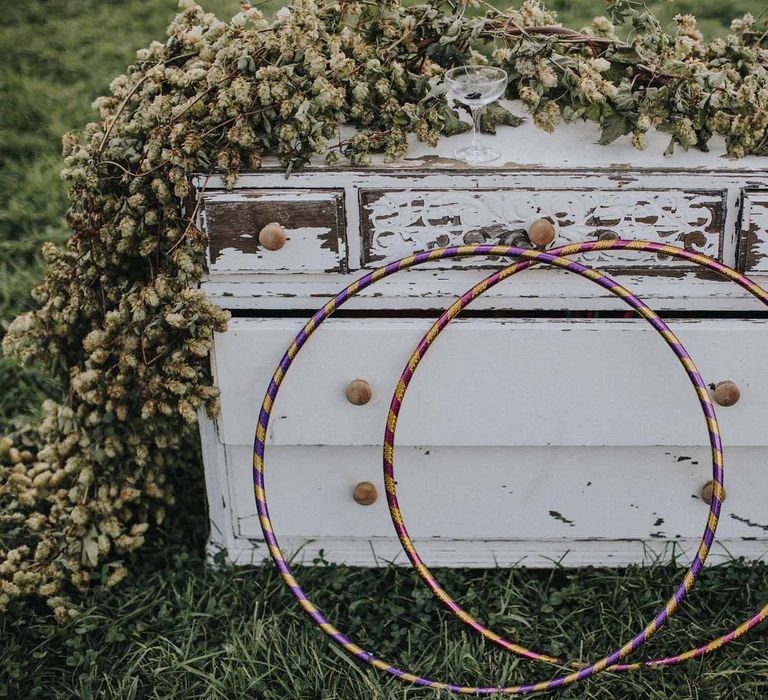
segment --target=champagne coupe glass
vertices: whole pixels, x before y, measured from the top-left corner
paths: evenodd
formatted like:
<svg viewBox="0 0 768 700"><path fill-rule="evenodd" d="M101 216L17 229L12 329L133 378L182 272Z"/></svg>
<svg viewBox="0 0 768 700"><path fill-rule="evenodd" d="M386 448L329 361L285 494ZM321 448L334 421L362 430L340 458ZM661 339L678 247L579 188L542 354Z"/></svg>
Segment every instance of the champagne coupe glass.
<svg viewBox="0 0 768 700"><path fill-rule="evenodd" d="M507 84L507 73L502 69L489 66L466 65L454 68L446 72L445 79L448 94L452 99L469 107L472 115L472 144L455 152L455 157L469 164L478 164L496 160L500 155L498 150L480 144L479 129L479 118L482 107L495 101L504 94Z"/></svg>

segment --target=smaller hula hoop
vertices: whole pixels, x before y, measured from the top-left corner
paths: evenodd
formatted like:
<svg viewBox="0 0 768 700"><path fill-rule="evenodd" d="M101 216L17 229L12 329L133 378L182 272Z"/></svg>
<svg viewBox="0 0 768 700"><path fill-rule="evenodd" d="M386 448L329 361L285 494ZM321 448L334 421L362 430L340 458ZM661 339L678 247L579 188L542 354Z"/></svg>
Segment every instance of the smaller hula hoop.
<svg viewBox="0 0 768 700"><path fill-rule="evenodd" d="M563 664L569 663L520 646L489 629L465 610L447 593L422 560L409 534L399 506L394 468L394 444L399 415L408 387L425 354L443 331L461 312L477 298L502 281L537 264L534 260L524 260L497 271L478 283L454 302L432 325L422 338L407 362L392 398L384 441L384 478L389 512L400 542L414 569L438 600L465 625L493 643L519 656L533 660ZM768 617L768 604L757 613L730 632L704 645L680 654L633 664L615 665L606 670L615 672L637 670L643 667L673 665L711 653L741 636ZM737 284L768 306L768 293L750 280L736 271L710 258L674 247L674 254L668 249L662 253L689 260L718 273ZM565 256L580 252L582 247L579 243L547 250L551 255ZM664 336L669 345L687 369L672 339ZM583 666L578 662L569 662L576 667ZM638 308L638 313L649 319ZM706 399L700 394L700 403ZM712 405L707 395L706 402Z"/></svg>
<svg viewBox="0 0 768 700"><path fill-rule="evenodd" d="M444 330L474 300L502 281L536 264L529 259L499 270L477 284L453 303L432 325L419 342L407 362L393 394L387 419L383 447L383 473L389 513L399 540L414 569L438 600L465 625L495 644L517 655L534 660L561 663L562 661L518 645L489 629L457 603L440 584L423 561L408 531L398 502L394 462L394 447L399 416L409 385L426 353ZM715 476L722 461L715 435L711 429L710 420L714 410L709 394L700 390L705 384L689 355L675 335L649 306L627 291L607 275L599 273L599 277L589 278L609 289L637 311L663 337L686 371L697 395L708 426L713 457L713 472ZM667 612L671 617L682 599L676 595L667 605ZM555 249L548 252L552 255L572 254L572 250ZM711 511L708 525L712 526L713 534L717 524L717 515L712 522Z"/></svg>
<svg viewBox="0 0 768 700"><path fill-rule="evenodd" d="M345 288L313 315L294 339L276 369L263 401L256 430L254 445L253 476L257 510L264 537L274 562L291 593L315 623L332 639L350 654L379 670L412 684L469 695L524 694L566 686L600 672L622 660L659 630L691 589L708 553L717 523L723 491L722 453L716 416L710 402L711 415L706 415L713 450L713 473L715 484L709 519L694 561L668 603L640 633L611 654L584 668L566 675L536 683L504 687L465 686L431 680L400 669L375 657L355 643L331 624L308 598L294 576L281 550L270 520L264 481L264 458L267 429L274 400L291 364L312 333L347 300L380 279L418 264L442 258L484 255L496 255L534 260L570 270L599 284L621 298L633 298L630 292L601 274L578 263L546 253L511 246L495 245L476 245L436 249L409 256L368 273ZM677 251L675 247L640 241L595 241L574 246L573 252L615 249L653 250L660 252ZM698 376L697 394L708 397L706 387L691 361L692 370L687 370L692 380ZM661 333L671 333L657 315L654 322ZM648 308L649 315L656 315Z"/></svg>

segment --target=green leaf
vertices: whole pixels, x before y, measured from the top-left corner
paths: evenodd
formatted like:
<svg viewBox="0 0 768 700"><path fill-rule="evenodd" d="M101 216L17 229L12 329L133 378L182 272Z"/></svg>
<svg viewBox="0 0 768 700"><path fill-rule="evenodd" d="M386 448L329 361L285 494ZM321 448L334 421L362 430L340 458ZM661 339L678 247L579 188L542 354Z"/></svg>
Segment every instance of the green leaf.
<svg viewBox="0 0 768 700"><path fill-rule="evenodd" d="M634 109L635 97L631 86L629 82L625 81L619 86L618 92L614 100L614 102L617 108L622 111L629 111Z"/></svg>
<svg viewBox="0 0 768 700"><path fill-rule="evenodd" d="M441 97L447 92L447 87L444 81L440 81L431 87L430 89L421 100L422 102L426 101L430 99Z"/></svg>
<svg viewBox="0 0 768 700"><path fill-rule="evenodd" d="M621 114L614 114L605 119L602 125L601 135L599 141L600 145L609 145L622 136L629 134L633 128L632 120Z"/></svg>
<svg viewBox="0 0 768 700"><path fill-rule="evenodd" d="M583 115L585 120L593 121L597 122L600 121L600 117L602 112L600 104L596 103L590 103L588 107L584 110Z"/></svg>
<svg viewBox="0 0 768 700"><path fill-rule="evenodd" d="M445 135L450 136L467 132L471 127L471 125L461 120L459 116L458 112L446 106L446 108L442 113L443 125L441 132Z"/></svg>
<svg viewBox="0 0 768 700"><path fill-rule="evenodd" d="M310 108L311 104L309 100L305 99L296 111L295 116L296 118L300 118L306 115Z"/></svg>
<svg viewBox="0 0 768 700"><path fill-rule="evenodd" d="M566 105L563 109L562 115L565 122L572 122L579 118L583 116L585 110L582 106L582 108L574 109L571 105Z"/></svg>
<svg viewBox="0 0 768 700"><path fill-rule="evenodd" d="M497 125L505 125L513 127L519 126L523 123L524 119L519 116L514 114L498 103L493 103L486 106L481 114L480 121L480 130L485 133L495 134Z"/></svg>
<svg viewBox="0 0 768 700"><path fill-rule="evenodd" d="M92 526L88 532L83 538L82 542L81 559L84 566L95 567L98 562L98 556L99 552L98 545L98 534L95 527Z"/></svg>
<svg viewBox="0 0 768 700"><path fill-rule="evenodd" d="M613 51L610 55L610 60L613 62L618 62L630 65L635 65L642 62L642 58L634 48L628 47L624 48L619 48Z"/></svg>

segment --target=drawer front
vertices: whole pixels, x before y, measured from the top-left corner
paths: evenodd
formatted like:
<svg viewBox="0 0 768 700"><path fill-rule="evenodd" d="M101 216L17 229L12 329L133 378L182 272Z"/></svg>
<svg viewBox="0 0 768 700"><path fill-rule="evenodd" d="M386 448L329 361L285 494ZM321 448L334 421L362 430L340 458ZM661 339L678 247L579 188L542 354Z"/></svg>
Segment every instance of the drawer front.
<svg viewBox="0 0 768 700"><path fill-rule="evenodd" d="M229 192L217 190L202 192L201 225L209 236L209 270L211 274L245 272L344 272L347 268L347 253L343 190L263 189L248 189ZM286 242L280 250L268 250L260 246L258 238L261 227L274 221L285 228Z"/></svg>
<svg viewBox="0 0 768 700"><path fill-rule="evenodd" d="M361 189L360 194L363 266L372 267L425 249L464 244L499 243L529 247L527 229L537 218L548 218L556 227L554 246L594 239L640 239L672 244L722 260L727 193L723 190L541 190L499 188L491 190L385 190ZM587 264L627 270L644 270L686 267L678 261L664 260L653 254L618 252L583 254L580 258ZM466 259L435 262L437 267L488 267L488 261Z"/></svg>
<svg viewBox="0 0 768 700"><path fill-rule="evenodd" d="M741 228L740 269L747 274L759 273L764 274L768 273L768 190L749 190L744 193Z"/></svg>
<svg viewBox="0 0 768 700"><path fill-rule="evenodd" d="M544 446L707 445L707 432L697 399L682 367L662 339L641 320L472 319L452 323L429 351L412 382L401 413L397 444L421 446ZM430 325L429 319L382 319L332 318L309 340L287 375L273 408L268 441L270 445L381 445L391 395L412 349ZM670 323L695 359L706 383L732 379L742 390L738 404L717 410L725 445L766 445L765 417L768 413L768 335L765 321L706 320ZM251 444L260 404L275 367L302 323L299 319L234 319L228 331L215 337L214 371L223 395L219 429L223 444ZM345 394L349 381L364 378L373 389L373 399L363 406L351 404Z"/></svg>
<svg viewBox="0 0 768 700"><path fill-rule="evenodd" d="M711 475L705 448L446 448L402 447L396 451L399 501L411 535L420 544L472 539L476 544L491 541L528 541L528 552L538 551L529 542L562 541L563 553L580 541L615 541L617 550L626 541L694 543L702 534L709 508L699 495ZM276 447L267 451L265 481L274 527L280 537L300 540L365 538L380 542L395 541L383 488L380 451L376 448ZM725 465L726 496L718 530L718 542L737 551L745 542L768 551L768 526L763 497L766 488L765 449L734 448ZM227 448L236 532L242 537L261 538L251 482L251 450L245 446ZM356 484L365 480L376 484L379 498L371 506L359 506L351 496Z"/></svg>

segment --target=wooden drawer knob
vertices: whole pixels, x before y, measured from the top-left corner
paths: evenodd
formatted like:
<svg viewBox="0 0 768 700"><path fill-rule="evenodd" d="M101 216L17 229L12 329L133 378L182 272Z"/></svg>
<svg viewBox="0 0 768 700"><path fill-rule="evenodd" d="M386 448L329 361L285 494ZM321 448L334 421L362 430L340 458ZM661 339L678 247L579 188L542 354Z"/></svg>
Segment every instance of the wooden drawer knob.
<svg viewBox="0 0 768 700"><path fill-rule="evenodd" d="M372 483L364 480L356 485L353 492L353 498L359 505L368 506L376 502L378 495L376 486Z"/></svg>
<svg viewBox="0 0 768 700"><path fill-rule="evenodd" d="M259 232L258 239L260 246L268 250L273 251L279 250L285 245L286 239L285 230L283 226L276 222L272 222L264 226Z"/></svg>
<svg viewBox="0 0 768 700"><path fill-rule="evenodd" d="M542 247L548 245L554 241L555 237L555 227L549 220L541 218L532 223L528 231L529 240L537 247Z"/></svg>
<svg viewBox="0 0 768 700"><path fill-rule="evenodd" d="M701 493L701 498L707 505L711 505L715 484L714 480L709 480L703 487ZM723 496L721 500L725 502L726 496L725 488L723 489Z"/></svg>
<svg viewBox="0 0 768 700"><path fill-rule="evenodd" d="M714 399L720 406L727 407L734 405L740 400L740 390L736 384L732 380L727 380L718 383L714 389Z"/></svg>
<svg viewBox="0 0 768 700"><path fill-rule="evenodd" d="M355 405L360 406L367 404L371 399L373 395L371 385L366 381L362 379L355 379L348 384L346 391L346 396L349 402Z"/></svg>

